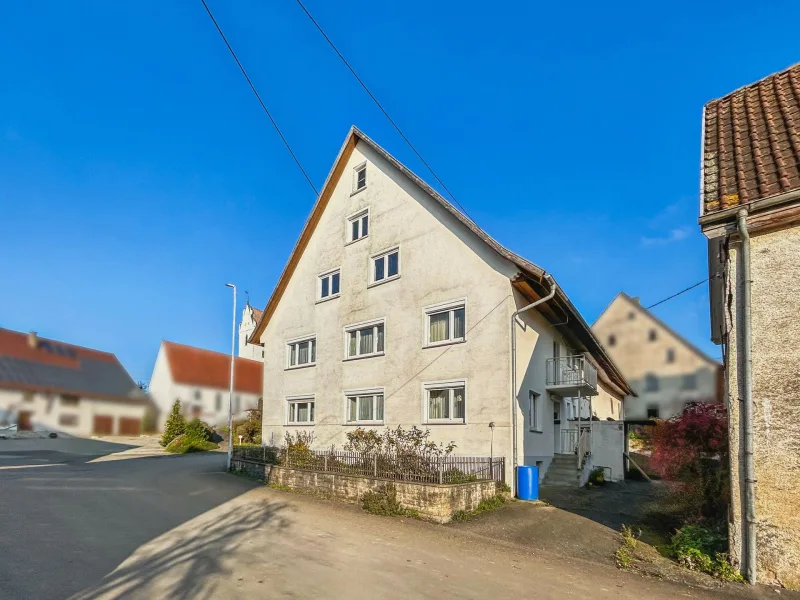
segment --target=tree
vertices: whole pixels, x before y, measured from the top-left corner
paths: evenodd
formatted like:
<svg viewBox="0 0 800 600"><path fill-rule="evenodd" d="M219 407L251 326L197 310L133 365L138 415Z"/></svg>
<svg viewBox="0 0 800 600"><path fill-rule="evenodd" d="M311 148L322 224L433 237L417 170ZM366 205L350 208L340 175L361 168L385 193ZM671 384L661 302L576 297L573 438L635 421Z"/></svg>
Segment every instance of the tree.
<svg viewBox="0 0 800 600"><path fill-rule="evenodd" d="M178 436L186 432L186 422L181 411L181 402L177 398L173 404L171 412L166 422L164 431L162 435L161 442L162 446L166 446L174 439Z"/></svg>
<svg viewBox="0 0 800 600"><path fill-rule="evenodd" d="M262 422L262 400L259 398L258 408L249 410L247 418L243 423L234 426L234 437L238 439L241 434L243 443L257 444L261 444Z"/></svg>

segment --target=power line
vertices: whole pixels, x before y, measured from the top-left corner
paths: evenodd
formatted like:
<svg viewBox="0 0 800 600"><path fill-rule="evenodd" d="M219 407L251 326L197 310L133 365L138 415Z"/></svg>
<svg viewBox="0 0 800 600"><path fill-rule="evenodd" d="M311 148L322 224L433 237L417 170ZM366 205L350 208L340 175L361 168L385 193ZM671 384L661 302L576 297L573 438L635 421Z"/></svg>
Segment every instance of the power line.
<svg viewBox="0 0 800 600"><path fill-rule="evenodd" d="M298 4L331 47L368 95L414 153L461 210L466 215L471 219L466 210L458 201L453 194L438 175L434 171L430 165L423 157L374 95L369 89L350 64L304 5L301 0L296 0Z"/></svg>
<svg viewBox="0 0 800 600"><path fill-rule="evenodd" d="M317 190L278 125L265 104L223 32L212 13L205 0L201 1L210 18L250 87L264 111L300 170L308 183L316 195L320 195Z"/></svg>
<svg viewBox="0 0 800 600"><path fill-rule="evenodd" d="M707 278L703 280L672 295L657 302L656 303L646 307L647 310L649 310L682 294L693 289L706 282L711 278Z"/></svg>

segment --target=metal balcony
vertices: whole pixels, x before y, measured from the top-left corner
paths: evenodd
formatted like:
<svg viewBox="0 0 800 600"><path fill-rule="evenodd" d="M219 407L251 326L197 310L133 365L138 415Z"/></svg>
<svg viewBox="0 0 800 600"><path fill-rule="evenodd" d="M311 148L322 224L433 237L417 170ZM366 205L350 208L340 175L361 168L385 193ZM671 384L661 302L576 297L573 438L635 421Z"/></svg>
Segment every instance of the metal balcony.
<svg viewBox="0 0 800 600"><path fill-rule="evenodd" d="M571 356L547 359L546 366L546 390L562 397L585 397L598 395L597 388L597 369L582 356Z"/></svg>

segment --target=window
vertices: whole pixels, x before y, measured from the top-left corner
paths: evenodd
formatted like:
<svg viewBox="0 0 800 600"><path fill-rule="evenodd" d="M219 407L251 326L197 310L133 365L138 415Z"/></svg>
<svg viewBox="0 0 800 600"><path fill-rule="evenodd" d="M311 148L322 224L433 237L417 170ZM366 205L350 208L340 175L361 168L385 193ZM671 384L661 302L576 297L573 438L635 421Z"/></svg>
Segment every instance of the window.
<svg viewBox="0 0 800 600"><path fill-rule="evenodd" d="M368 236L369 232L369 208L347 218L347 222L348 242L353 242Z"/></svg>
<svg viewBox="0 0 800 600"><path fill-rule="evenodd" d="M362 390L345 393L346 403L346 422L349 424L382 424L384 420L384 398L383 389L377 389L373 390Z"/></svg>
<svg viewBox="0 0 800 600"><path fill-rule="evenodd" d="M615 346L616 344L616 336L612 334L608 338L608 345L611 346Z"/></svg>
<svg viewBox="0 0 800 600"><path fill-rule="evenodd" d="M78 415L74 414L61 414L59 417L59 425L66 427L78 427Z"/></svg>
<svg viewBox="0 0 800 600"><path fill-rule="evenodd" d="M697 379L696 374L687 374L683 376L682 383L682 389L687 390L695 390L697 387Z"/></svg>
<svg viewBox="0 0 800 600"><path fill-rule="evenodd" d="M652 342L656 340L657 338L657 333L655 329L650 329L648 335L648 340Z"/></svg>
<svg viewBox="0 0 800 600"><path fill-rule="evenodd" d="M647 418L650 419L658 419L659 417L659 409L656 407L648 407L647 410Z"/></svg>
<svg viewBox="0 0 800 600"><path fill-rule="evenodd" d="M425 308L425 345L438 345L464 341L466 332L466 314L464 301L458 301L452 303Z"/></svg>
<svg viewBox="0 0 800 600"><path fill-rule="evenodd" d="M463 380L454 382L425 384L425 410L426 422L433 423L465 423L465 395L466 385Z"/></svg>
<svg viewBox="0 0 800 600"><path fill-rule="evenodd" d="M78 406L79 402L79 397L74 395L69 395L63 394L65 395L61 395L61 405L66 406Z"/></svg>
<svg viewBox="0 0 800 600"><path fill-rule="evenodd" d="M29 391L24 391L23 394L23 401L27 403L33 402L34 400L34 396L33 392Z"/></svg>
<svg viewBox="0 0 800 600"><path fill-rule="evenodd" d="M240 402L240 397L241 396L238 395L234 396L233 413L237 413L239 412L241 407Z"/></svg>
<svg viewBox="0 0 800 600"><path fill-rule="evenodd" d="M222 394L218 392L215 397L215 410L219 413L222 409Z"/></svg>
<svg viewBox="0 0 800 600"><path fill-rule="evenodd" d="M195 389L194 396L195 400L200 400L201 398L201 392L198 388L196 391Z"/></svg>
<svg viewBox="0 0 800 600"><path fill-rule="evenodd" d="M384 332L385 327L383 318L381 320L349 326L345 328L345 341L346 345L345 354L345 358L348 359L383 354L385 345Z"/></svg>
<svg viewBox="0 0 800 600"><path fill-rule="evenodd" d="M354 168L354 193L363 190L366 186L366 162Z"/></svg>
<svg viewBox="0 0 800 600"><path fill-rule="evenodd" d="M399 268L399 247L372 257L372 262L371 283L376 284L391 280L399 277L400 273Z"/></svg>
<svg viewBox="0 0 800 600"><path fill-rule="evenodd" d="M635 317L636 316L634 311L630 311L628 314L628 318L629 320L633 320Z"/></svg>
<svg viewBox="0 0 800 600"><path fill-rule="evenodd" d="M659 384L658 379L655 375L651 374L647 374L645 377L645 391L650 392L656 392L659 388Z"/></svg>
<svg viewBox="0 0 800 600"><path fill-rule="evenodd" d="M340 293L340 270L337 269L318 276L319 285L318 286L318 299L323 300L338 297Z"/></svg>
<svg viewBox="0 0 800 600"><path fill-rule="evenodd" d="M675 350L671 348L668 348L666 352L666 362L669 363L673 363L675 360Z"/></svg>
<svg viewBox="0 0 800 600"><path fill-rule="evenodd" d="M541 398L540 394L531 390L529 393L529 425L530 431L537 432L542 432L541 413L541 408L540 404Z"/></svg>
<svg viewBox="0 0 800 600"><path fill-rule="evenodd" d="M287 423L291 425L314 425L314 413L315 403L313 395L303 397L291 397L287 398Z"/></svg>
<svg viewBox="0 0 800 600"><path fill-rule="evenodd" d="M287 368L294 368L315 365L316 359L316 341L315 336L291 341L287 343Z"/></svg>

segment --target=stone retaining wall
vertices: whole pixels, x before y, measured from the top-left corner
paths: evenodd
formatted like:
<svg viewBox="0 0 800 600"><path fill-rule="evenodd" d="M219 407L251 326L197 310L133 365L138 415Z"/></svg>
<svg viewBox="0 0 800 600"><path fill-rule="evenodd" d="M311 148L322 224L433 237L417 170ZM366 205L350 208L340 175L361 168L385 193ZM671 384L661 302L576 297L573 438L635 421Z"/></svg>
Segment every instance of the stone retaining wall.
<svg viewBox="0 0 800 600"><path fill-rule="evenodd" d="M482 500L493 497L498 493L496 481L479 481L460 484L434 484L391 480L326 472L304 470L263 464L244 460L232 460L232 469L257 477L268 483L297 491L322 495L326 497L352 503L358 503L366 492L379 490L387 485L393 485L397 493L397 500L403 507L417 511L423 518L441 523L449 522L456 511L473 511Z"/></svg>

